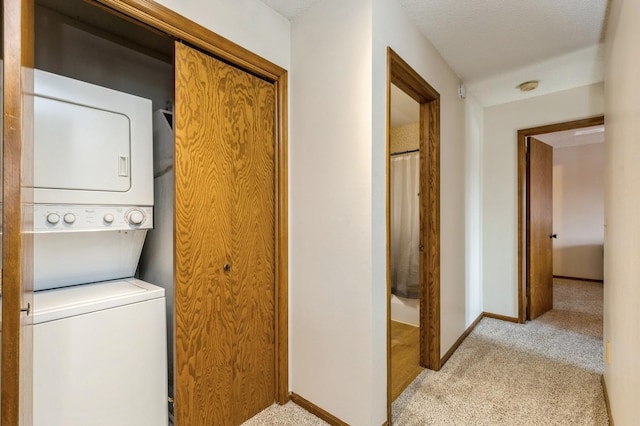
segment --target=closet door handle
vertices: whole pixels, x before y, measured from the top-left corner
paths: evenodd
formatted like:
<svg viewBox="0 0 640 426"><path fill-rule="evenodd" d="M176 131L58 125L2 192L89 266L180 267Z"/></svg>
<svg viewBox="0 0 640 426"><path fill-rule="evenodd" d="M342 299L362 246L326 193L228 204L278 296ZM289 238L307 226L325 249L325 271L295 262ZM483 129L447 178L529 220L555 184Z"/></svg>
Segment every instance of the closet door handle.
<svg viewBox="0 0 640 426"><path fill-rule="evenodd" d="M231 265L227 263L223 265L223 271L227 273L231 271Z"/></svg>

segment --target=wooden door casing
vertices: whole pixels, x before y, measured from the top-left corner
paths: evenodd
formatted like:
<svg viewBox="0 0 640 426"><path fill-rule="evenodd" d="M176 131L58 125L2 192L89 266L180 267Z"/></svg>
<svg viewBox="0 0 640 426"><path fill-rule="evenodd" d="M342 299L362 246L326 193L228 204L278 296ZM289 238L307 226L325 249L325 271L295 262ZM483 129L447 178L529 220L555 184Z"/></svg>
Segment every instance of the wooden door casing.
<svg viewBox="0 0 640 426"><path fill-rule="evenodd" d="M33 102L34 30L34 15L33 2L24 0L3 0L3 76L2 87L3 103L2 136L3 140L2 173L2 249L2 324L1 408L0 423L4 425L32 424L32 365L33 359L32 328L33 317L29 314L33 304L33 231Z"/></svg>
<svg viewBox="0 0 640 426"><path fill-rule="evenodd" d="M420 104L420 213L420 241L422 246L420 260L420 366L438 371L443 364L440 351L440 318L441 314L440 293L440 94L393 50L387 47L387 151L390 152L390 92L392 83ZM391 313L390 221L390 181L389 176L390 156L387 155L386 204L387 214L386 234L387 242L387 411L387 424L392 423L391 357Z"/></svg>
<svg viewBox="0 0 640 426"><path fill-rule="evenodd" d="M518 240L517 249L518 281L517 285L518 297L518 323L524 323L528 317L528 259L527 208L527 184L528 176L527 165L528 161L527 146L528 139L532 136L599 125L604 125L604 115L590 118L558 123L517 130L517 212L517 230Z"/></svg>
<svg viewBox="0 0 640 426"><path fill-rule="evenodd" d="M530 320L536 318L553 308L553 275L552 242L551 236L553 231L552 186L553 154L553 148L531 136L529 143L529 152L527 188L528 253L529 309Z"/></svg>
<svg viewBox="0 0 640 426"><path fill-rule="evenodd" d="M275 178L274 159L276 98L274 85L185 45L176 42L175 57L176 97L176 134L175 285L176 320L176 408L177 424L239 424L275 402Z"/></svg>

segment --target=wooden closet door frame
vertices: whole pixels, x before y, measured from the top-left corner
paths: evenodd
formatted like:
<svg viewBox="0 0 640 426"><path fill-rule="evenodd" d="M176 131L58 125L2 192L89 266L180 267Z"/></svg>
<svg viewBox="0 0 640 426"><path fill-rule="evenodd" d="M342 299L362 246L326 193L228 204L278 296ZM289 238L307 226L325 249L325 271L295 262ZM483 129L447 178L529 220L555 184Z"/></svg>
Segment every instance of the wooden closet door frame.
<svg viewBox="0 0 640 426"><path fill-rule="evenodd" d="M224 61L274 84L275 90L276 119L275 150L275 256L275 359L275 395L277 404L284 404L289 401L288 370L288 219L287 120L287 88L288 74L286 70L196 23L159 4L149 0L85 0L90 3L103 8L124 18L165 34L176 40L180 40Z"/></svg>
<svg viewBox="0 0 640 426"><path fill-rule="evenodd" d="M2 187L2 283L1 414L0 425L32 424L32 317L30 313L33 303L33 237L32 233L33 175L33 95L34 37L34 0L4 0L3 5L3 115L2 128L3 148L2 169L3 176Z"/></svg>

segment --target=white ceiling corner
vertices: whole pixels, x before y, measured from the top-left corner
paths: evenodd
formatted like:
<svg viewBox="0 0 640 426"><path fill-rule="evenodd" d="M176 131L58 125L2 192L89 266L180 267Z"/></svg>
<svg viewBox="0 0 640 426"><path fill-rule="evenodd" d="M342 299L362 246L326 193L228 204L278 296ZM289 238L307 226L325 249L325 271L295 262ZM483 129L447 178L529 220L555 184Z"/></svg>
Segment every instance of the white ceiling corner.
<svg viewBox="0 0 640 426"><path fill-rule="evenodd" d="M262 2L289 20L293 19L311 7L315 3L322 0L262 0Z"/></svg>

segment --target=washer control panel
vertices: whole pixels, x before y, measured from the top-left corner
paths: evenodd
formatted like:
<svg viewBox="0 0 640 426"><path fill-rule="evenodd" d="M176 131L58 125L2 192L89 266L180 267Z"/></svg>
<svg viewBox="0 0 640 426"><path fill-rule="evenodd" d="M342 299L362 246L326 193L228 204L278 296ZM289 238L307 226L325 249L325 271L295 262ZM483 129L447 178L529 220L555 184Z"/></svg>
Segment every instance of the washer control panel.
<svg viewBox="0 0 640 426"><path fill-rule="evenodd" d="M77 231L108 230L122 230L149 229L153 228L153 207L127 206L57 205L47 205L39 204L34 206L34 232Z"/></svg>

